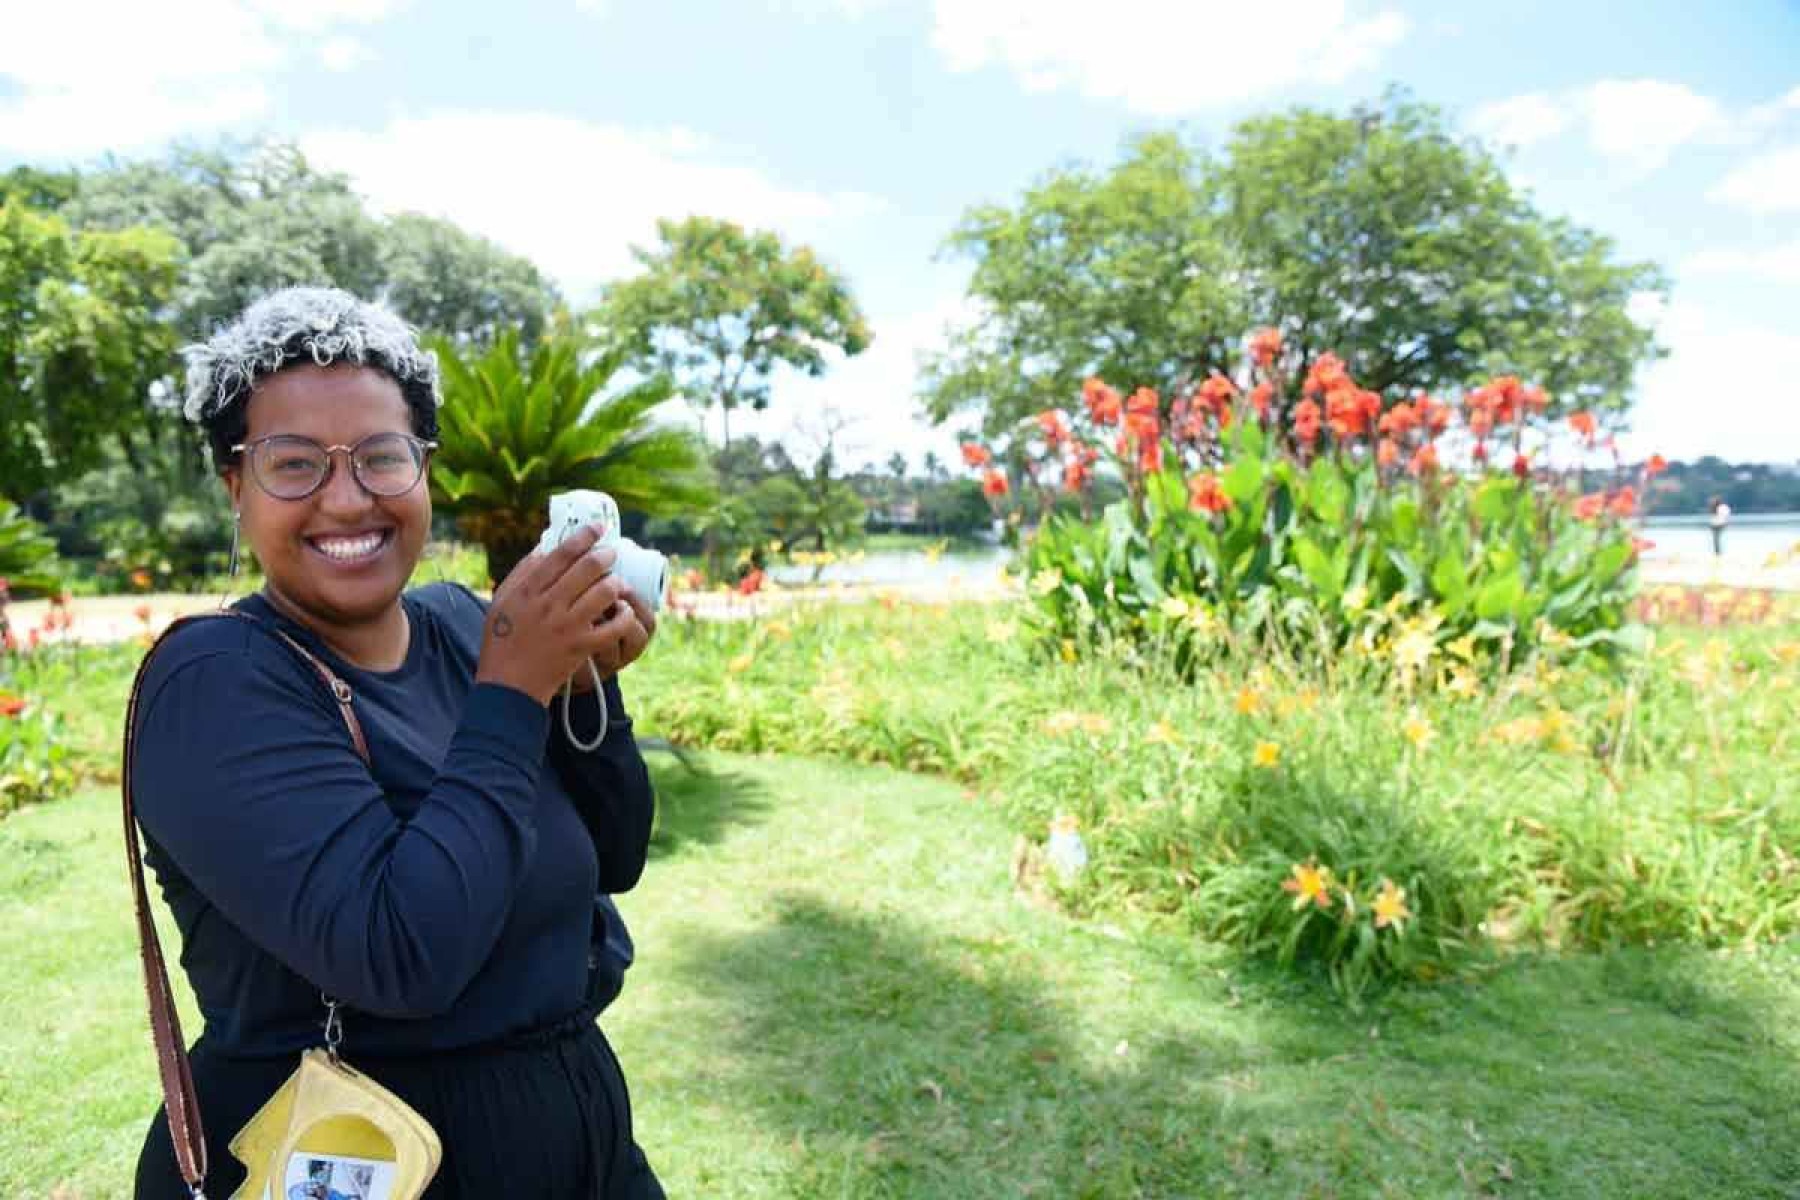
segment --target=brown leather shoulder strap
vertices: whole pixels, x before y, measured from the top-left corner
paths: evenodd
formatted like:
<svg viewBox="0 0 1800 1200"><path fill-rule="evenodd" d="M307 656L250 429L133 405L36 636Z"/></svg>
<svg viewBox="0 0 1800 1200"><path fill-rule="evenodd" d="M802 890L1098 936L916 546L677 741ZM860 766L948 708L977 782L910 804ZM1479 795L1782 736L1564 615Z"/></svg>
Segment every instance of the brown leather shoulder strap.
<svg viewBox="0 0 1800 1200"><path fill-rule="evenodd" d="M143 681L157 649L177 630L200 620L233 617L249 621L277 635L309 664L332 692L359 756L369 762L367 743L352 706L352 691L330 668L290 636L245 613L224 608L218 612L179 618L164 630L140 662L127 703L124 723L121 776L125 845L131 879L150 1023L166 1110L178 1165L187 1184L198 1197L208 1168L206 1147L195 1087L164 958L149 901L133 801L131 781L136 740L136 725Z"/></svg>

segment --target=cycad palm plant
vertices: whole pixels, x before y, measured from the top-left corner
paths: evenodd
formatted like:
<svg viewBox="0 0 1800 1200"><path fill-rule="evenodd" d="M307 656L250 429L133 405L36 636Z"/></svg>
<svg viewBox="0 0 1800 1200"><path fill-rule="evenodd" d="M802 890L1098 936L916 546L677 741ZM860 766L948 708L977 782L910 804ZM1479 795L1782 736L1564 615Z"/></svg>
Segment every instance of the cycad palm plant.
<svg viewBox="0 0 1800 1200"><path fill-rule="evenodd" d="M625 360L619 351L598 352L571 332L550 332L526 355L510 331L477 356L441 339L433 344L442 366L444 396L437 453L431 473L434 501L454 517L461 533L484 548L491 580L500 582L533 548L548 518L548 501L554 493L581 488L608 491L623 510L661 516L696 511L710 502L713 494L704 446L695 433L656 424L650 414L673 394L668 381L654 377L606 398L601 394Z"/></svg>

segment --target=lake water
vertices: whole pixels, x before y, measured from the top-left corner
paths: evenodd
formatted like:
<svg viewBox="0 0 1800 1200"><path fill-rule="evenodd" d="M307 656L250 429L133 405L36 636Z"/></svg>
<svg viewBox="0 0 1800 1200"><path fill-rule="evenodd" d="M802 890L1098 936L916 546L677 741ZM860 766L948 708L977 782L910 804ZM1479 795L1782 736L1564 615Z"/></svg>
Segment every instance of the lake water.
<svg viewBox="0 0 1800 1200"><path fill-rule="evenodd" d="M1012 552L1000 546L988 549L945 553L934 560L921 551L870 551L860 561L830 564L820 575L820 582L904 587L955 583L976 588L997 582ZM1800 513L1735 515L1725 534L1723 558L1728 566L1759 567L1772 555L1785 553L1800 543ZM1689 561L1712 558L1710 533L1705 516L1650 519L1643 524L1642 535L1656 544L1643 555L1647 562ZM778 564L771 573L776 581L788 585L804 585L812 580L812 567Z"/></svg>

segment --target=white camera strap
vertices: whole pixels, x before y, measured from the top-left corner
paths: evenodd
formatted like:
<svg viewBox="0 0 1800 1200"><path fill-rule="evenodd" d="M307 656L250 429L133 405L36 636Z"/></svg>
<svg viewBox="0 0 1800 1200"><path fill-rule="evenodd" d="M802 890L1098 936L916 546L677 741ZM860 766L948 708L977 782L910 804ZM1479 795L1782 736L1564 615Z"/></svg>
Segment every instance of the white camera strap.
<svg viewBox="0 0 1800 1200"><path fill-rule="evenodd" d="M587 663L593 682L593 692L598 706L599 716L598 729L591 742L583 742L573 730L570 714L572 699L572 680L567 680L563 686L562 726L565 734L572 747L581 752L586 753L596 750L604 740L609 724L608 704L603 690L603 682L597 667L590 656Z"/></svg>

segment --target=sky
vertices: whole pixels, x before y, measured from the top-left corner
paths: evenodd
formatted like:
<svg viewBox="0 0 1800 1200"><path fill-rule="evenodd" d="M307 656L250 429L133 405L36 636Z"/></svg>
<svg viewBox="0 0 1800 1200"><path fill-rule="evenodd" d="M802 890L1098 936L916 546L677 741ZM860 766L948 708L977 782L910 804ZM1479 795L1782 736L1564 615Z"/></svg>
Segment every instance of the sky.
<svg viewBox="0 0 1800 1200"><path fill-rule="evenodd" d="M346 173L374 209L438 214L532 259L578 303L631 268L630 247L650 243L657 217L721 215L807 243L847 276L875 331L874 347L816 379L780 376L769 412L733 418L732 429L785 438L801 452L835 424L843 462L955 455L955 427L931 428L914 399L916 361L962 313L969 264L943 255L944 238L971 205L1010 202L1057 165L1110 163L1131 134L1168 127L1215 145L1245 116L1302 104L1342 109L1399 84L1501 150L1508 171L1541 208L1613 236L1624 256L1660 262L1675 283L1668 303L1639 302L1670 353L1640 373L1628 453L1794 463L1800 452L1800 0L1442 3L1329 0L1110 0L1102 5L1061 0L446 0L0 0L0 164L61 165L154 155L171 142L268 135L294 139L318 165Z"/></svg>

